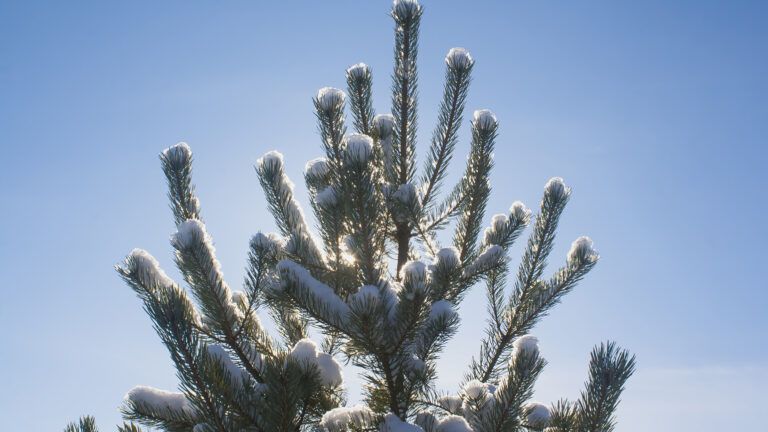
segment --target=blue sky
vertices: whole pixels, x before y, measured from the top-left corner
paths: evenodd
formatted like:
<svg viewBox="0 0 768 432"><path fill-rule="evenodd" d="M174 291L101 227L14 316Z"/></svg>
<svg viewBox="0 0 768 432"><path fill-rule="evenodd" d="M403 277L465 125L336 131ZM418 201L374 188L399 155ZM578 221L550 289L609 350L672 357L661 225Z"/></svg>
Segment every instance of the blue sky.
<svg viewBox="0 0 768 432"><path fill-rule="evenodd" d="M425 2L420 49L420 140L422 153L433 128L443 75L443 57L450 47L465 46L477 60L467 109L492 108L501 122L489 214L503 211L517 198L535 208L547 178L561 175L575 191L563 218L550 267L560 265L573 238L589 234L603 257L595 270L534 331L550 364L538 384L536 398L546 402L579 395L591 346L610 338L637 353L639 369L628 386L619 414L619 431L712 431L761 425L768 383L768 285L760 272L765 262L768 110L767 3L741 1ZM377 113L388 110L393 37L387 2L68 2L0 2L0 275L0 389L0 424L7 430L51 431L83 413L95 414L105 431L120 420L117 408L125 392L138 383L174 389L174 372L137 299L111 268L135 246L150 250L173 275L168 235L174 230L157 153L182 139L196 151L195 177L205 216L229 282L237 288L243 279L248 237L258 230L274 230L252 167L258 155L280 148L305 203L300 174L305 161L321 153L310 100L320 86L343 86L343 70L361 60L373 67ZM463 329L449 345L441 364L441 388L453 391L477 347L485 301L478 286L462 305ZM451 178L456 178L469 141L466 123ZM356 400L360 383L347 373L351 400Z"/></svg>

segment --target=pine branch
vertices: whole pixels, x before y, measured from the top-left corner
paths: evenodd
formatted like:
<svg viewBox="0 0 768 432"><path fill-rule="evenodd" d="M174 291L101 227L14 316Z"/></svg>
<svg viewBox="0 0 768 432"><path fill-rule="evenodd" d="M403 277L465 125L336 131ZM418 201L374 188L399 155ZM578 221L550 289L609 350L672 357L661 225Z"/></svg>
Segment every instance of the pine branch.
<svg viewBox="0 0 768 432"><path fill-rule="evenodd" d="M550 410L550 419L548 424L548 428L552 429L552 432L575 432L577 427L578 417L578 412L575 404L571 403L567 400L563 399L555 403L553 407Z"/></svg>
<svg viewBox="0 0 768 432"><path fill-rule="evenodd" d="M354 286L355 272L345 256L341 240L346 236L344 199L340 194L344 189L331 184L334 178L340 177L343 173L331 174L331 164L324 158L318 158L307 163L305 170L305 179L310 195L310 202L319 225L319 231L325 247L326 263L328 270L326 282L330 284L339 295L346 296L350 286Z"/></svg>
<svg viewBox="0 0 768 432"><path fill-rule="evenodd" d="M69 424L65 427L64 432L98 432L98 429L96 425L95 420L92 416L82 416L77 423L73 422Z"/></svg>
<svg viewBox="0 0 768 432"><path fill-rule="evenodd" d="M318 274L325 271L324 259L320 251L312 238L302 210L293 194L293 185L285 173L282 154L273 151L266 154L257 161L256 170L266 198L277 225L283 235L289 237L289 245L286 249L296 255L303 264L316 270Z"/></svg>
<svg viewBox="0 0 768 432"><path fill-rule="evenodd" d="M154 328L169 351L178 373L182 388L200 413L205 413L205 417L211 420L219 431L225 432L224 421L214 403L214 399L207 384L202 377L198 367L201 345L196 325L200 320L192 304L181 289L166 276L159 267L156 260L144 251L136 250L129 255L121 266L117 266L116 270L144 302L144 307L153 322ZM142 421L142 419L129 417L129 419ZM130 408L126 415L130 416Z"/></svg>
<svg viewBox="0 0 768 432"><path fill-rule="evenodd" d="M123 425L118 425L117 428L118 432L143 432L141 428L137 425L131 422L129 423L124 421Z"/></svg>
<svg viewBox="0 0 768 432"><path fill-rule="evenodd" d="M200 219L200 206L199 201L195 194L195 189L192 183L192 153L190 148L187 144L182 142L175 145L163 151L160 155L163 171L167 179L168 191L168 195L175 222L177 225L188 219Z"/></svg>
<svg viewBox="0 0 768 432"><path fill-rule="evenodd" d="M539 355L537 348L523 348L523 343L516 349L508 368L508 374L501 379L494 395L496 403L492 408L492 412L484 419L483 424L492 427L483 430L499 432L515 429L520 426L521 420L525 413L524 403L532 397L534 384L547 363Z"/></svg>
<svg viewBox="0 0 768 432"><path fill-rule="evenodd" d="M182 223L171 242L176 250L176 263L199 303L206 321L206 327L225 342L237 355L242 364L255 380L261 381L261 374L256 364L258 355L254 347L249 344L253 341L244 341L240 336L238 325L243 319L232 299L231 291L224 279L210 238L202 222L193 219ZM269 339L264 337L260 340L263 353L269 355L272 351L267 344ZM257 322L251 321L252 325Z"/></svg>
<svg viewBox="0 0 768 432"><path fill-rule="evenodd" d="M467 197L462 206L454 236L454 246L459 250L461 262L466 264L475 258L476 245L490 192L489 174L493 166L492 157L495 140L498 128L498 123L494 114L487 110L479 110L474 113L472 125L472 146L463 181L463 194Z"/></svg>
<svg viewBox="0 0 768 432"><path fill-rule="evenodd" d="M418 37L422 8L417 2L407 1L396 1L393 6L391 14L396 24L395 33L395 63L392 88L393 92L392 102L393 108L392 112L396 125L394 132L394 155L398 184L410 183L414 174L415 151L417 120L417 83L418 77L416 64L418 49Z"/></svg>
<svg viewBox="0 0 768 432"><path fill-rule="evenodd" d="M277 298L288 298L303 311L329 330L335 330L347 333L348 329L346 325L349 306L328 286L312 277L309 271L297 263L287 260L283 260L278 263L277 268L282 282L282 286L275 286L273 292Z"/></svg>
<svg viewBox="0 0 768 432"><path fill-rule="evenodd" d="M614 414L627 379L635 372L635 357L630 355L628 351L620 349L614 342L607 342L595 347L592 351L589 370L589 378L585 389L576 405L576 410L578 414L578 426L576 430L580 432L610 432L614 430L615 423Z"/></svg>
<svg viewBox="0 0 768 432"><path fill-rule="evenodd" d="M339 166L341 162L343 146L342 141L346 131L343 112L346 98L345 94L341 90L329 87L324 87L318 91L317 95L313 102L315 106L319 129L326 157L332 167L332 172L339 172ZM338 178L334 183L338 183Z"/></svg>
<svg viewBox="0 0 768 432"><path fill-rule="evenodd" d="M372 78L370 68L365 63L359 63L349 67L346 71L346 80L351 101L350 105L354 120L354 125L357 132L366 135L371 135L374 112L372 105Z"/></svg>
<svg viewBox="0 0 768 432"><path fill-rule="evenodd" d="M385 182L392 185L397 184L397 174L394 165L394 133L396 124L394 116L390 114L379 114L374 117L372 129L372 137L376 140L382 151L382 170Z"/></svg>
<svg viewBox="0 0 768 432"><path fill-rule="evenodd" d="M431 145L425 164L425 171L422 181L424 193L423 204L425 208L430 208L434 196L439 192L440 186L445 177L458 137L458 130L462 119L465 102L469 87L471 72L474 62L470 54L462 48L452 48L445 59L447 67L443 95L438 114L438 123L433 133Z"/></svg>
<svg viewBox="0 0 768 432"><path fill-rule="evenodd" d="M191 403L183 393L168 392L148 387L140 386L132 389L128 394L121 408L121 412L126 419L139 422L151 428L160 428L164 430L176 432L188 431L202 420Z"/></svg>
<svg viewBox="0 0 768 432"><path fill-rule="evenodd" d="M396 23L395 34L395 63L392 87L393 92L392 101L395 124L393 139L393 163L397 185L411 183L415 172L415 154L417 119L417 68L416 63L418 47L418 36L422 7L416 1L396 1L393 5L391 15ZM405 223L396 223L395 237L398 252L397 259L397 274L408 259L408 253L410 249L410 227Z"/></svg>
<svg viewBox="0 0 768 432"><path fill-rule="evenodd" d="M375 167L373 143L372 139L365 135L353 134L345 138L344 169L344 174L350 181L345 188L346 193L345 200L349 237L347 246L355 259L357 268L360 274L360 282L364 285L378 285L382 277L383 260L385 251L386 232L384 206L384 198L376 180L379 174Z"/></svg>
<svg viewBox="0 0 768 432"><path fill-rule="evenodd" d="M473 361L466 379L478 379L484 383L497 374L496 365L507 356L510 344L514 338L530 329L545 310L554 305L564 292L550 292L549 301L531 303L531 297L543 284L540 279L546 264L546 260L553 246L558 221L570 194L570 189L565 186L561 179L557 178L549 181L545 187L545 193L541 203L541 210L534 225L534 231L529 238L528 244L518 271L513 293L510 298L508 315L510 320L501 333L495 333L486 337L482 344L482 349L478 360ZM523 218L528 217L524 206L518 206L517 210ZM534 296L541 300L542 296Z"/></svg>

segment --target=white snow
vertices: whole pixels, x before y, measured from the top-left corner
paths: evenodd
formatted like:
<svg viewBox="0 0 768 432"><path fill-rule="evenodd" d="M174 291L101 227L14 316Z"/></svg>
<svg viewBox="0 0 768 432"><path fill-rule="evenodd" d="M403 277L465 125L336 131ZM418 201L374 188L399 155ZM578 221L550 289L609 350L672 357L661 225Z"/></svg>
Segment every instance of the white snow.
<svg viewBox="0 0 768 432"><path fill-rule="evenodd" d="M366 163L371 157L373 153L373 141L369 136L362 134L348 134L345 139L346 144L345 149L345 159L348 161L358 163Z"/></svg>
<svg viewBox="0 0 768 432"><path fill-rule="evenodd" d="M478 399L483 397L488 394L488 385L476 379L467 382L463 387L462 392L467 398L472 399Z"/></svg>
<svg viewBox="0 0 768 432"><path fill-rule="evenodd" d="M392 198L402 203L407 205L411 205L414 203L418 203L417 196L417 191L415 186L411 183L406 183L400 185L397 189L392 195Z"/></svg>
<svg viewBox="0 0 768 432"><path fill-rule="evenodd" d="M486 228L484 231L484 235L483 244L497 244L500 240L499 236L505 232L509 223L509 219L506 215L502 214L495 214L492 218L490 227Z"/></svg>
<svg viewBox="0 0 768 432"><path fill-rule="evenodd" d="M438 399L437 402L441 407L454 414L458 414L462 412L462 406L463 402L460 396L456 395L446 395L448 396L443 396Z"/></svg>
<svg viewBox="0 0 768 432"><path fill-rule="evenodd" d="M191 149L187 143L183 142L180 142L166 149L162 153L163 157L167 160L174 166L179 167L187 164L191 161L192 155Z"/></svg>
<svg viewBox="0 0 768 432"><path fill-rule="evenodd" d="M247 306L248 302L248 297L245 292L237 290L235 290L231 292L233 302L237 303L238 304L242 304Z"/></svg>
<svg viewBox="0 0 768 432"><path fill-rule="evenodd" d="M436 417L432 412L426 411L421 411L416 414L414 419L414 423L418 425L427 431L431 432L435 432L435 426L437 425L438 421Z"/></svg>
<svg viewBox="0 0 768 432"><path fill-rule="evenodd" d="M513 219L519 223L526 224L530 221L531 210L525 206L525 204L520 201L515 201L510 208L510 219Z"/></svg>
<svg viewBox="0 0 768 432"><path fill-rule="evenodd" d="M133 268L132 270L136 273L141 283L145 288L150 289L157 287L168 287L175 284L160 267L158 261L150 254L145 250L137 248L131 251L127 260Z"/></svg>
<svg viewBox="0 0 768 432"><path fill-rule="evenodd" d="M350 302L357 302L374 301L380 298L380 292L378 287L373 285L365 285L360 287L357 293L353 294L350 298Z"/></svg>
<svg viewBox="0 0 768 432"><path fill-rule="evenodd" d="M325 177L329 172L329 165L327 159L323 157L319 157L311 160L306 163L304 172L306 176L311 178L318 179Z"/></svg>
<svg viewBox="0 0 768 432"><path fill-rule="evenodd" d="M239 384L248 379L248 375L246 371L233 362L228 352L220 345L214 344L206 346L208 353L219 360L229 373L234 383Z"/></svg>
<svg viewBox="0 0 768 432"><path fill-rule="evenodd" d="M330 87L324 87L319 90L317 94L317 98L318 104L322 110L327 111L333 109L339 108L345 101L345 95L343 91L339 89Z"/></svg>
<svg viewBox="0 0 768 432"><path fill-rule="evenodd" d="M207 260L210 267L210 273L208 277L210 289L213 290L224 308L226 308L230 319L234 319L237 315L237 309L232 302L231 290L224 279L220 264L216 257L215 248L204 224L200 221L196 219L190 219L179 224L177 231L172 237L172 244L179 252L185 254L189 252L197 254L200 249L205 256L197 258Z"/></svg>
<svg viewBox="0 0 768 432"><path fill-rule="evenodd" d="M513 341L512 347L513 347L511 355L513 359L518 355L524 353L528 355L534 355L538 354L539 350L538 344L538 340L535 336L531 335L522 335Z"/></svg>
<svg viewBox="0 0 768 432"><path fill-rule="evenodd" d="M385 414L384 420L380 428L380 432L424 432L422 428L416 425L402 421L399 417L392 413Z"/></svg>
<svg viewBox="0 0 768 432"><path fill-rule="evenodd" d="M287 213L288 223L292 230L297 231L301 234L306 234L315 249L316 247L314 241L309 234L303 211L294 196L294 185L285 173L284 166L283 155L276 151L270 151L257 160L256 169L260 172L266 169L280 171L273 186L283 201L284 212ZM283 198L288 197L288 199Z"/></svg>
<svg viewBox="0 0 768 432"><path fill-rule="evenodd" d="M414 185L410 183L402 184L391 194L392 200L397 204L400 204L394 207L394 219L399 222L408 222L411 218L411 213L413 213L417 210L410 210L420 208L421 204L417 189Z"/></svg>
<svg viewBox="0 0 768 432"><path fill-rule="evenodd" d="M257 159L256 165L260 168L265 165L275 165L274 169L275 168L282 168L284 164L284 156L279 151L273 150L264 154L261 158Z"/></svg>
<svg viewBox="0 0 768 432"><path fill-rule="evenodd" d="M341 407L330 410L323 415L319 426L328 430L328 432L346 432L349 426L353 426L358 428L362 428L370 426L374 419L375 415L367 406L359 405L349 407Z"/></svg>
<svg viewBox="0 0 768 432"><path fill-rule="evenodd" d="M359 79L366 76L369 72L369 66L364 63L358 63L349 67L346 71L348 75L356 79Z"/></svg>
<svg viewBox="0 0 768 432"><path fill-rule="evenodd" d="M403 20L409 19L419 13L421 9L421 6L417 0L393 0L393 13L398 19Z"/></svg>
<svg viewBox="0 0 768 432"><path fill-rule="evenodd" d="M321 383L325 386L334 386L341 385L343 381L340 365L332 356L326 353L319 351L316 343L310 339L305 338L296 343L289 354L296 361L303 365L316 365L320 374Z"/></svg>
<svg viewBox="0 0 768 432"><path fill-rule="evenodd" d="M318 352L316 360L316 363L320 371L321 383L325 386L337 386L343 384L343 379L341 365L329 354L322 352Z"/></svg>
<svg viewBox="0 0 768 432"><path fill-rule="evenodd" d="M195 409L183 393L175 392L171 392L147 386L136 386L126 394L125 399L137 405L146 405L152 407L157 410L162 410L167 409L179 414L183 413L191 416L195 414Z"/></svg>
<svg viewBox="0 0 768 432"><path fill-rule="evenodd" d="M299 363L313 363L317 356L317 344L310 339L302 339L297 342L292 349L289 355Z"/></svg>
<svg viewBox="0 0 768 432"><path fill-rule="evenodd" d="M419 358L413 353L407 360L407 367L410 371L416 375L423 375L426 369L426 365L424 361Z"/></svg>
<svg viewBox="0 0 768 432"><path fill-rule="evenodd" d="M383 159L384 170L391 170L393 162L393 143L392 143L395 124L394 116L390 114L379 114L374 117L373 122L373 127L377 136L381 147Z"/></svg>
<svg viewBox="0 0 768 432"><path fill-rule="evenodd" d="M564 180L560 177L552 177L545 185L545 194L553 199L557 201L562 200L570 194L570 189L565 185Z"/></svg>
<svg viewBox="0 0 768 432"><path fill-rule="evenodd" d="M279 234L271 233L265 234L258 231L251 239L251 245L255 248L267 253L275 253L285 247L285 241Z"/></svg>
<svg viewBox="0 0 768 432"><path fill-rule="evenodd" d="M177 227L177 231L172 238L172 242L177 249L185 249L198 246L208 241L207 234L204 224L200 221L195 219L191 219L183 222Z"/></svg>
<svg viewBox="0 0 768 432"><path fill-rule="evenodd" d="M474 111L473 118L473 122L476 127L480 129L488 129L497 125L497 119L495 115L492 111L485 109Z"/></svg>
<svg viewBox="0 0 768 432"><path fill-rule="evenodd" d="M533 426L540 428L546 426L550 419L551 415L549 408L543 403L533 401L526 404L523 410L527 413L526 420L527 425Z"/></svg>
<svg viewBox="0 0 768 432"><path fill-rule="evenodd" d="M484 250L475 260L466 267L464 273L467 275L472 275L490 268L501 262L504 257L504 251L502 247L498 245L491 245Z"/></svg>
<svg viewBox="0 0 768 432"><path fill-rule="evenodd" d="M473 432L471 427L463 417L456 415L450 415L441 419L437 425L436 432Z"/></svg>
<svg viewBox="0 0 768 432"><path fill-rule="evenodd" d="M328 186L319 191L316 195L315 200L316 204L322 207L328 208L334 206L338 202L336 190L333 186Z"/></svg>
<svg viewBox="0 0 768 432"><path fill-rule="evenodd" d="M468 51L464 48L458 47L454 47L456 48L451 48L446 56L445 61L449 66L458 69L462 70L467 68L471 66L474 62L473 58Z"/></svg>
<svg viewBox="0 0 768 432"><path fill-rule="evenodd" d="M578 264L596 261L599 257L599 255L593 246L593 242L588 236L581 236L573 242L567 256L568 263L574 263Z"/></svg>
<svg viewBox="0 0 768 432"><path fill-rule="evenodd" d="M278 263L277 268L283 279L287 279L295 285L297 289L304 290L318 300L326 304L327 307L343 321L347 316L349 309L348 305L336 294L332 288L313 278L309 272L302 266L290 260L283 260Z"/></svg>
<svg viewBox="0 0 768 432"><path fill-rule="evenodd" d="M447 300L439 300L433 303L432 303L430 312L429 317L430 320L435 320L443 318L447 319L451 318L457 314L451 302Z"/></svg>
<svg viewBox="0 0 768 432"><path fill-rule="evenodd" d="M401 269L406 284L410 284L414 290L422 292L426 289L427 271L426 265L419 261L408 261Z"/></svg>
<svg viewBox="0 0 768 432"><path fill-rule="evenodd" d="M377 130L377 134L380 138L384 138L389 137L393 133L395 125L395 120L393 114L379 114L374 116L373 123L373 127Z"/></svg>
<svg viewBox="0 0 768 432"><path fill-rule="evenodd" d="M509 221L508 215L501 214L497 214L492 217L491 224L492 229L496 231L503 231L506 227Z"/></svg>
<svg viewBox="0 0 768 432"><path fill-rule="evenodd" d="M449 271L457 268L460 264L460 252L455 247L451 246L452 247L443 248L438 251L435 257L434 265L440 266L444 268Z"/></svg>

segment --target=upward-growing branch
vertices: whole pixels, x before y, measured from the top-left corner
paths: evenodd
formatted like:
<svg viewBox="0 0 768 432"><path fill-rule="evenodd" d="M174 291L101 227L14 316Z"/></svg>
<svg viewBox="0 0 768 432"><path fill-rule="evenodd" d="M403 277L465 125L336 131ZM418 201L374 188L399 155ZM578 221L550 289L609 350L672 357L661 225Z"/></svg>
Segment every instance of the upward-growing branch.
<svg viewBox="0 0 768 432"><path fill-rule="evenodd" d="M355 128L359 133L371 136L372 130L372 123L374 116L374 112L372 104L372 77L370 69L365 63L358 63L348 68L346 74L348 89L351 101L351 110L353 115Z"/></svg>
<svg viewBox="0 0 768 432"><path fill-rule="evenodd" d="M395 62L393 77L392 113L396 124L394 131L394 144L393 148L397 185L403 185L411 182L414 174L416 129L417 125L417 68L416 64L418 47L418 34L422 8L418 1L399 1L394 4L391 14L395 21L395 50L394 54ZM410 247L411 230L407 221L396 222L395 238L397 245L397 274L408 259Z"/></svg>
<svg viewBox="0 0 768 432"><path fill-rule="evenodd" d="M430 207L435 195L439 191L440 185L445 176L447 168L452 156L457 140L459 126L462 120L463 112L470 81L471 72L474 61L469 53L462 48L452 48L445 59L447 67L443 97L440 106L437 125L433 133L431 145L425 164L425 173L422 181L424 190L422 204L426 210Z"/></svg>

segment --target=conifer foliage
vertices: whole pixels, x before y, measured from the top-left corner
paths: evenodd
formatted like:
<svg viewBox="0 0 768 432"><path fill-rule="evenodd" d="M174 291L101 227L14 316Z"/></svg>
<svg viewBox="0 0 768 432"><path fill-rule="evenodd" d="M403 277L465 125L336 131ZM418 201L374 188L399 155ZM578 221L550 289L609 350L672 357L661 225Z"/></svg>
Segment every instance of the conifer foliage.
<svg viewBox="0 0 768 432"><path fill-rule="evenodd" d="M537 214L518 201L506 213L494 215L483 228L491 188L489 180L499 124L491 110L476 110L471 117L469 155L457 185L445 185L449 165L457 146L475 59L463 48L452 48L445 57L445 89L422 169L416 164L419 29L423 8L416 0L395 0L391 12L396 27L390 113L375 114L372 101L372 71L366 64L355 64L346 70L347 91L323 87L314 99L323 156L307 163L304 174L316 226L299 206L282 154L272 151L257 160L255 170L279 232L257 233L250 239L246 279L241 290L233 290L224 279L192 180L192 152L184 142L167 149L160 155L177 230L170 240L186 288L167 276L150 253L136 248L115 269L137 295L176 368L180 386L178 393L142 386L129 390L122 408L126 422L120 431L140 431L142 426L168 431L379 431L390 432L611 431L624 383L634 371L634 358L610 341L593 349L586 386L578 401L561 400L550 406L531 401L534 385L546 364L530 331L596 264L599 256L588 237L575 239L563 265L550 276L544 275L560 219L572 190L557 176L546 183ZM437 358L460 324L456 309L470 288L484 284L488 305L487 331L456 395L436 390ZM346 406L340 361L360 366L366 385L362 405ZM516 272L507 252L528 225L533 225ZM67 431L96 431L92 417L67 426ZM268 334L259 319L265 311L274 321L280 334ZM319 345L308 337L310 326L319 329L324 338ZM451 238L449 245L440 245L441 237ZM437 234L451 228L452 236ZM350 128L344 113L351 112Z"/></svg>

